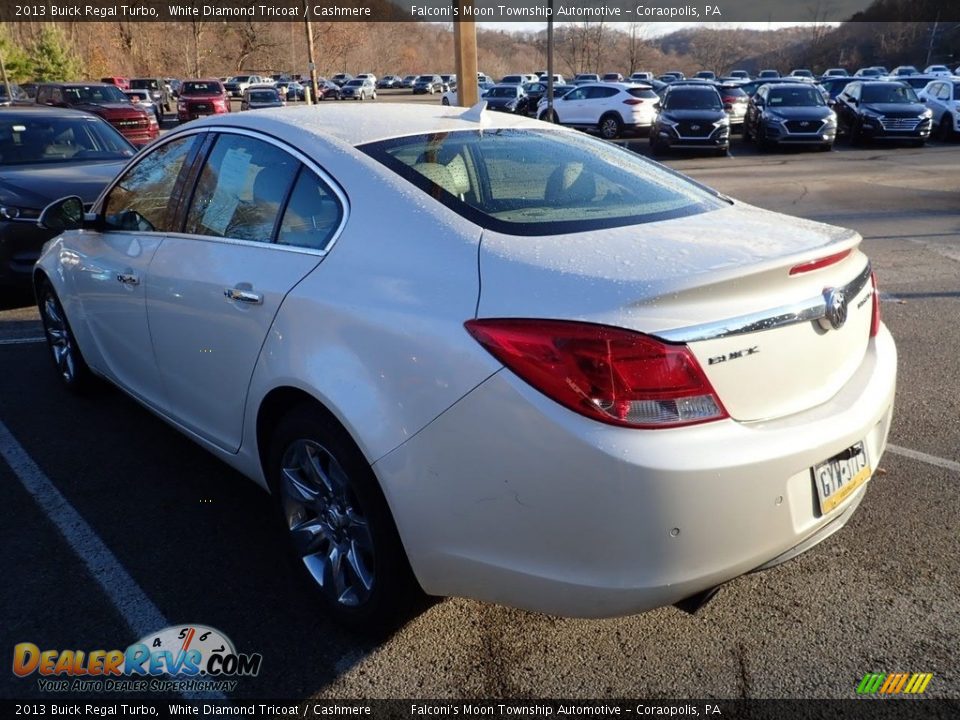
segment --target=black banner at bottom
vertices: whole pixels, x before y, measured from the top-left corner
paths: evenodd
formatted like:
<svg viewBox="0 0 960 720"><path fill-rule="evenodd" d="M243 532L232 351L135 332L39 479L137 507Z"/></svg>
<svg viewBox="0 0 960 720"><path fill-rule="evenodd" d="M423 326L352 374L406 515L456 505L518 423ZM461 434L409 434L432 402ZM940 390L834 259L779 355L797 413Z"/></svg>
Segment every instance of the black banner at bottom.
<svg viewBox="0 0 960 720"><path fill-rule="evenodd" d="M867 697L854 700L625 700L404 700L209 700L195 699L161 700L118 699L104 700L0 700L0 718L124 717L143 718L357 718L385 719L404 718L452 718L473 720L477 718L508 718L516 720L590 718L713 718L719 720L791 720L795 719L902 720L954 719L960 717L960 700Z"/></svg>

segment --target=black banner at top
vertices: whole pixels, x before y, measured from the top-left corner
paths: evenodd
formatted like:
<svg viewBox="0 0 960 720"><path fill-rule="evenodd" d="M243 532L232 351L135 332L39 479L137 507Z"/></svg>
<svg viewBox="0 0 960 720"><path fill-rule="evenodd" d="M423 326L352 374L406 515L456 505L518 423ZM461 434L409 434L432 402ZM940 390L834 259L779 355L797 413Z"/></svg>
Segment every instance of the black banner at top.
<svg viewBox="0 0 960 720"><path fill-rule="evenodd" d="M848 20L874 22L960 22L960 0L830 0L826 2L795 0L667 0L35 0L0 0L0 21L12 22L51 21L127 21L142 22L199 21L227 22L234 21L285 22L308 20L330 22L454 22L459 21L544 23L551 18L556 22L603 22L626 23L679 22L836 22Z"/></svg>

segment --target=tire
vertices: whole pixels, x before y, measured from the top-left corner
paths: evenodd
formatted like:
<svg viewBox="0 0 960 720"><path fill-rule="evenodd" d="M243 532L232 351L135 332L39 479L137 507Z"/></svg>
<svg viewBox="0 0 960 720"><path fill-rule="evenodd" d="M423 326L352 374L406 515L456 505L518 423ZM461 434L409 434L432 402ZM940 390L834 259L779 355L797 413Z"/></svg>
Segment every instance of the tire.
<svg viewBox="0 0 960 720"><path fill-rule="evenodd" d="M359 95L359 99L358 97L359 102L364 102L366 97L364 93L362 91Z"/></svg>
<svg viewBox="0 0 960 720"><path fill-rule="evenodd" d="M601 117L598 125L598 129L601 137L607 140L612 140L618 138L622 134L623 128L623 124L621 119L613 113L610 113Z"/></svg>
<svg viewBox="0 0 960 720"><path fill-rule="evenodd" d="M662 155L665 150L660 142L656 141L651 138L650 143L649 142L651 152L653 156L658 157Z"/></svg>
<svg viewBox="0 0 960 720"><path fill-rule="evenodd" d="M342 426L319 406L304 404L293 409L277 426L270 446L267 474L296 565L333 621L357 631L378 634L396 628L424 596L413 576L387 503L367 460Z"/></svg>
<svg viewBox="0 0 960 720"><path fill-rule="evenodd" d="M550 110L543 113L539 119L543 121L555 124L559 124L559 119L557 114L555 110Z"/></svg>
<svg viewBox="0 0 960 720"><path fill-rule="evenodd" d="M954 138L954 118L948 113L944 113L938 125L938 139L943 142L951 142Z"/></svg>
<svg viewBox="0 0 960 720"><path fill-rule="evenodd" d="M90 389L94 381L94 377L85 361L77 344L62 306L53 287L47 278L43 278L37 285L37 301L51 359L63 385L72 392L80 394Z"/></svg>
<svg viewBox="0 0 960 720"><path fill-rule="evenodd" d="M445 97L443 98L442 99L442 105L447 106L451 105L450 104L449 99Z"/></svg>
<svg viewBox="0 0 960 720"><path fill-rule="evenodd" d="M715 151L715 155L718 157L728 157L729 155L729 148L720 148Z"/></svg>

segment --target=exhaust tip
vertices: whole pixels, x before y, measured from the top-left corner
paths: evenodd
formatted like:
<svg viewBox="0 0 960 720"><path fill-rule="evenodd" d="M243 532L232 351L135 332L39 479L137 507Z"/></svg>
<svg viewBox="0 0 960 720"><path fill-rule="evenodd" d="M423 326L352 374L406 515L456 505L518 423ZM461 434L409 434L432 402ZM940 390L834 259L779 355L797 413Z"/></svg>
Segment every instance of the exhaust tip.
<svg viewBox="0 0 960 720"><path fill-rule="evenodd" d="M694 615L709 603L719 591L721 586L716 586L700 592L683 599L674 604L676 608L691 615Z"/></svg>

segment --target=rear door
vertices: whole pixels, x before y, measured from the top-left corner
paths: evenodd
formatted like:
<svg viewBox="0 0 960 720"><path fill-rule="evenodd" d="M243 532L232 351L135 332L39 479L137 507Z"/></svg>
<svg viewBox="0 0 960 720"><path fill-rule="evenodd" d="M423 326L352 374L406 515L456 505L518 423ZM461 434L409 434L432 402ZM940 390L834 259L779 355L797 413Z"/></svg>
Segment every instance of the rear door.
<svg viewBox="0 0 960 720"><path fill-rule="evenodd" d="M169 415L200 436L227 451L239 449L248 384L265 338L285 295L319 263L346 215L346 199L317 168L304 165L305 158L289 147L249 132L222 132L216 138L198 174L195 189L184 214L182 232L169 234L154 258L147 281L148 314L154 349L165 392L164 406Z"/></svg>

